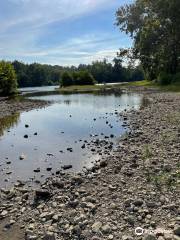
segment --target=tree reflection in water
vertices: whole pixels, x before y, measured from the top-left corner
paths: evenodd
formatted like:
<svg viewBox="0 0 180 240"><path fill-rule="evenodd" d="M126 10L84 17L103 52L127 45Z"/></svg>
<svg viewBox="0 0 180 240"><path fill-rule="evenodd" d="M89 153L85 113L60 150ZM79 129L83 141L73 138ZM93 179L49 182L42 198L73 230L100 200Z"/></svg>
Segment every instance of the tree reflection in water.
<svg viewBox="0 0 180 240"><path fill-rule="evenodd" d="M20 113L16 113L16 114L11 115L1 118L0 119L0 136L3 136L5 131L18 124L20 116Z"/></svg>

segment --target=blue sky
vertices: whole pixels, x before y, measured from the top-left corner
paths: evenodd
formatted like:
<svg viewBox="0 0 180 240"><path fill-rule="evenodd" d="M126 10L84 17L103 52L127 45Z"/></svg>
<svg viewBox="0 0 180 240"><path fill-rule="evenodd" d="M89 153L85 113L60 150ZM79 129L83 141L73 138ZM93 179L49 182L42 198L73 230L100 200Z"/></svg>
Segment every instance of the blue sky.
<svg viewBox="0 0 180 240"><path fill-rule="evenodd" d="M35 62L45 63L55 65L77 65L80 63L89 63L96 60L101 60L106 57L110 62L120 47L129 47L131 44L131 39L123 33L120 33L115 24L115 13L118 7L126 3L132 2L132 0L0 0L0 58L7 60L18 60L30 63Z"/></svg>

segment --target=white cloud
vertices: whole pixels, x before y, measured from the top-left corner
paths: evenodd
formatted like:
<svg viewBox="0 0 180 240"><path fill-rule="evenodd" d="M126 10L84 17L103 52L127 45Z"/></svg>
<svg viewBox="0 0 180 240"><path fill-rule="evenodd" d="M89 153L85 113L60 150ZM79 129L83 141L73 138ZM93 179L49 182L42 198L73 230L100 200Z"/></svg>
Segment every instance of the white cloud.
<svg viewBox="0 0 180 240"><path fill-rule="evenodd" d="M89 63L93 61L100 60L104 60L102 59L106 58L111 61L116 55L118 49L120 44L121 44L122 47L126 47L123 45L124 39L119 40L119 37L109 38L105 33L104 35L100 37L96 35L85 35L80 37L82 38L74 38L65 43L60 45L56 47L43 49L42 51L37 51L29 52L27 56L35 57L39 59L40 62L47 63L65 65L77 65L81 63ZM24 53L22 53L25 54L21 56L26 56L26 54Z"/></svg>
<svg viewBox="0 0 180 240"><path fill-rule="evenodd" d="M4 0L8 3L7 11L11 13L8 17L8 19L3 19L0 17L1 20L0 31L7 31L8 29L21 27L21 28L37 28L58 21L63 21L67 19L79 16L95 10L101 8L107 8L115 3L115 0L69 0L10 0ZM0 14L1 16L1 9Z"/></svg>
<svg viewBox="0 0 180 240"><path fill-rule="evenodd" d="M92 34L87 35L87 34L69 39L64 43L50 47L43 47L42 42L39 45L39 40L42 36L46 36L46 32L49 26L50 26L55 22L61 23L63 21L71 20L99 10L107 9L111 6L117 5L117 0L0 0L2 3L0 10L0 45L1 53L0 58L11 59L22 59L30 62L35 61L54 64L59 64L63 65L85 63L95 60L103 59L104 57L113 58L120 44L116 37L110 38L106 33ZM123 2L125 0L119 0L119 4Z"/></svg>
<svg viewBox="0 0 180 240"><path fill-rule="evenodd" d="M10 53L8 48L4 48L1 52L4 56L14 56L15 59L26 59L31 62L33 61L45 63L64 65L77 65L81 63L89 63L93 61L100 60L106 58L111 61L116 55L119 46L126 47L124 45L125 39L119 39L119 36L109 38L107 34L101 34L101 37L94 35L84 35L78 38L74 38L70 39L64 43L57 46L51 47L40 48L35 46L30 46L31 41L28 40L22 36L21 43L23 43L24 47L19 46L17 49L18 42L14 42ZM6 41L6 46L8 44Z"/></svg>

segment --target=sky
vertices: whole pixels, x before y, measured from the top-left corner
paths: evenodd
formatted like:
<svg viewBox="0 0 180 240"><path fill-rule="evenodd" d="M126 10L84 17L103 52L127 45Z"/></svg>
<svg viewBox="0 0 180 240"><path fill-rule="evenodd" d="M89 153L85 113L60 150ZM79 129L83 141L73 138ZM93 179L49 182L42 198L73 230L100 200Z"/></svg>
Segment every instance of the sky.
<svg viewBox="0 0 180 240"><path fill-rule="evenodd" d="M46 64L67 66L68 65L77 65L81 63L86 64L106 58L110 61L115 57L119 48L131 46L132 42L128 36L120 32L115 25L115 12L119 7L134 0L0 0L0 59L13 61L14 59L28 63L37 62Z"/></svg>

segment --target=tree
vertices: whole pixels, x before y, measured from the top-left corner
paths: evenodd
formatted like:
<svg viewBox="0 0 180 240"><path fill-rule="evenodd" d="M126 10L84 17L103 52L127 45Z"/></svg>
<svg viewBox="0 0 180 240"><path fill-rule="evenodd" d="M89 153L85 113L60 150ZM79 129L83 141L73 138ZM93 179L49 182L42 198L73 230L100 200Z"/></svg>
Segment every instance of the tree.
<svg viewBox="0 0 180 240"><path fill-rule="evenodd" d="M35 86L40 86L47 85L48 80L48 76L45 66L44 66L40 64L34 63L35 64L31 64L28 69L28 75L30 79L30 82L32 82L32 85Z"/></svg>
<svg viewBox="0 0 180 240"><path fill-rule="evenodd" d="M16 61L12 62L17 75L18 87L31 87L51 85L59 85L61 81L61 76L63 76L65 71L71 75L70 80L71 85L72 81L71 76L73 79L73 84L79 85L90 84L94 84L94 79L99 83L117 82L130 81L132 80L132 74L137 67L134 65L132 69L123 65L124 50L122 51L120 50L117 57L114 59L113 63L109 62L105 59L101 61L96 61L91 63L87 65L85 64L81 64L77 67L74 66L66 67L56 65L54 66L51 65L34 63L30 64L26 64L22 62ZM125 61L126 65L128 65L127 62Z"/></svg>
<svg viewBox="0 0 180 240"><path fill-rule="evenodd" d="M80 85L94 85L96 82L94 78L91 73L86 70L82 70L84 71L80 71L74 74L75 79L74 80L75 84Z"/></svg>
<svg viewBox="0 0 180 240"><path fill-rule="evenodd" d="M15 71L11 63L3 61L0 61L0 92L5 95L8 95L16 93L17 89L17 80Z"/></svg>
<svg viewBox="0 0 180 240"><path fill-rule="evenodd" d="M180 69L180 63L179 59L180 53L180 33L179 29L180 23L180 0L136 0L134 3L120 7L116 13L117 21L117 25L121 31L124 31L132 37L134 41L134 49L133 47L134 58L139 59L141 63L147 78L151 80L156 79L160 72L163 72L169 74L176 74Z"/></svg>
<svg viewBox="0 0 180 240"><path fill-rule="evenodd" d="M111 82L113 81L112 76L112 64L107 62L107 60L105 59L102 61L94 61L90 67L90 71L95 79L98 80L96 81L100 83L107 82Z"/></svg>
<svg viewBox="0 0 180 240"><path fill-rule="evenodd" d="M113 69L113 79L115 82L118 81L125 82L127 79L126 71L124 67L123 69L122 63L122 59L118 58L114 58L113 60L114 64Z"/></svg>
<svg viewBox="0 0 180 240"><path fill-rule="evenodd" d="M64 71L61 77L60 85L64 87L66 86L70 86L73 85L73 79L72 75L68 72L66 71L65 73Z"/></svg>
<svg viewBox="0 0 180 240"><path fill-rule="evenodd" d="M55 65L56 66L50 66L52 65L34 63L32 64L25 64L21 62L17 61L12 62L12 64L14 67L17 75L17 79L19 87L31 87L49 85L58 85L60 81L60 77L62 72L65 70L63 67Z"/></svg>

